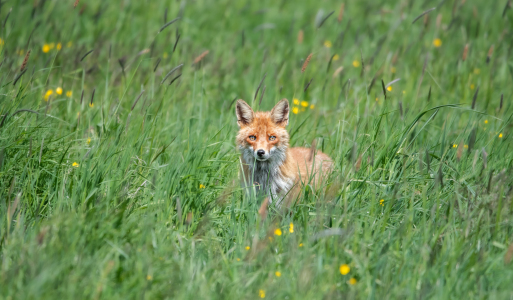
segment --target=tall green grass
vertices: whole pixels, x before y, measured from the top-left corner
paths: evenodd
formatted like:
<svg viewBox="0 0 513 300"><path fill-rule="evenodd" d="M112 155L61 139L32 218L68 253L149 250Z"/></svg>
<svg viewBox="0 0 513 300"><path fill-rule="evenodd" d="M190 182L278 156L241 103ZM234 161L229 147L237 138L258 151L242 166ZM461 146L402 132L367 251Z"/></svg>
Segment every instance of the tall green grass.
<svg viewBox="0 0 513 300"><path fill-rule="evenodd" d="M0 108L0 298L90 298L315 299L365 298L370 299L479 298L508 299L513 297L512 113L511 12L509 1L278 1L80 1L77 7L62 1L8 1L1 5ZM257 214L262 199L241 192L238 176L239 154L235 146L236 124L233 100L241 98L260 110L270 110L280 98L288 98L298 112L290 115L291 145L309 147L314 139L318 148L335 159L335 170L321 190L305 186L299 202L288 213L272 206L266 221ZM23 76L18 76L27 50L32 50ZM308 54L314 53L304 73L300 70ZM339 266L348 264L350 272L342 276ZM413 23L417 15L436 7ZM166 74L181 64L165 81Z"/></svg>

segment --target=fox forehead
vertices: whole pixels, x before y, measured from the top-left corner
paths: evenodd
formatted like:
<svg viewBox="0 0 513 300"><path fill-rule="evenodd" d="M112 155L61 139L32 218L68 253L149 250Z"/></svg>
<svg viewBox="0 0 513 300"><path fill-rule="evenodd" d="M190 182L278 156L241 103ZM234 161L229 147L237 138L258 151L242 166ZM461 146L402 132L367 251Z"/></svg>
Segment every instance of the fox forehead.
<svg viewBox="0 0 513 300"><path fill-rule="evenodd" d="M240 128L239 133L250 134L256 134L260 135L265 134L269 135L273 134L277 135L282 134L287 132L283 128L275 124L272 120L269 112L256 112L253 121L249 124Z"/></svg>
<svg viewBox="0 0 513 300"><path fill-rule="evenodd" d="M256 112L253 120L250 124L241 127L238 133L237 138L237 143L242 146L243 145L249 145L247 138L251 135L256 135L258 140L262 139L267 141L266 137L271 135L275 135L278 139L278 143L281 145L288 145L288 134L285 128L275 124L272 120L269 112Z"/></svg>

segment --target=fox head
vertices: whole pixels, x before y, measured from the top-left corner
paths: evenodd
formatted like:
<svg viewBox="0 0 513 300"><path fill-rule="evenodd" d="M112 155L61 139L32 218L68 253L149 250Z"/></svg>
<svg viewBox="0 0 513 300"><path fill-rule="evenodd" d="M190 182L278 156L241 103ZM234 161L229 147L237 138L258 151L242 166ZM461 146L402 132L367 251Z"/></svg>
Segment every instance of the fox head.
<svg viewBox="0 0 513 300"><path fill-rule="evenodd" d="M284 161L289 143L289 135L285 128L288 124L289 112L289 103L287 99L281 99L270 112L254 112L250 106L243 100L237 100L236 109L237 122L240 129L237 136L237 144L242 153L243 157L246 161L246 163L250 163L256 160L262 162L269 161L271 162Z"/></svg>

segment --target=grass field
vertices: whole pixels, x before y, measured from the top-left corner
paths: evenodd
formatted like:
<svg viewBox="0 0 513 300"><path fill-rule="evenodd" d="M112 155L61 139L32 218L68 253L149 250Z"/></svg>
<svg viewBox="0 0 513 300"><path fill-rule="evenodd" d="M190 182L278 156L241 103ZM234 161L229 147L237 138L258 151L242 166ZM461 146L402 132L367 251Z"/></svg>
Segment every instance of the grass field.
<svg viewBox="0 0 513 300"><path fill-rule="evenodd" d="M513 13L510 1L445 0L349 1L224 1L111 1L89 0L75 1L9 0L0 3L0 299L161 299L464 299L513 299L513 153L512 148ZM288 98L293 106L288 128L292 145L310 147L312 143L335 160L335 170L322 190L304 186L300 201L288 214L272 206L265 222L257 214L262 200L241 192L238 179L239 153L235 146L236 124L234 100L241 98L260 110L270 110L279 99ZM302 73L303 62L311 53L311 59Z"/></svg>

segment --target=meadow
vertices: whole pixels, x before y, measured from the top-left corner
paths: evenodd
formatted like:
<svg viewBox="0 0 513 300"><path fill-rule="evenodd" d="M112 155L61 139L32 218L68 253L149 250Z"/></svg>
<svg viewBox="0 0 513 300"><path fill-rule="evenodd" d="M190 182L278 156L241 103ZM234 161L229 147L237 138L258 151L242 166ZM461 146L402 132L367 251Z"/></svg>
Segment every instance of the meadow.
<svg viewBox="0 0 513 300"><path fill-rule="evenodd" d="M446 0L246 1L242 0L194 1L6 0L0 6L0 299L463 299L513 299L513 153L512 148L513 13L511 1ZM237 129L234 102L241 98L258 110L270 110L281 98L287 98L292 106L288 128L292 146L316 147L332 157L336 167L321 189L304 186L299 201L287 212L271 205L264 221L258 212L263 199L242 192L238 180L239 154L234 142Z"/></svg>

